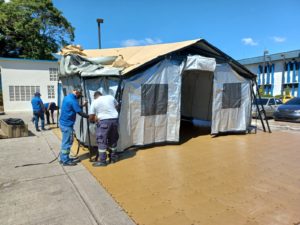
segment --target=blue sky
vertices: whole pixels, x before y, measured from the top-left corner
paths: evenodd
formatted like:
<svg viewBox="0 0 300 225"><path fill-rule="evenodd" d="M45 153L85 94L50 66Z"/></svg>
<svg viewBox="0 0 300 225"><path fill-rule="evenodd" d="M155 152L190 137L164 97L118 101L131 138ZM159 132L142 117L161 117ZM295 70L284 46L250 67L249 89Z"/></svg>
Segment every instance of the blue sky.
<svg viewBox="0 0 300 225"><path fill-rule="evenodd" d="M98 42L96 18L103 18L104 22L101 26L102 48L109 48L125 46L175 42L203 38L236 59L240 59L262 55L265 49L269 50L269 54L300 49L300 0L254 0L250 1L236 0L133 0L53 0L54 4L72 24L75 28L75 44L79 44L86 49L98 48Z"/></svg>

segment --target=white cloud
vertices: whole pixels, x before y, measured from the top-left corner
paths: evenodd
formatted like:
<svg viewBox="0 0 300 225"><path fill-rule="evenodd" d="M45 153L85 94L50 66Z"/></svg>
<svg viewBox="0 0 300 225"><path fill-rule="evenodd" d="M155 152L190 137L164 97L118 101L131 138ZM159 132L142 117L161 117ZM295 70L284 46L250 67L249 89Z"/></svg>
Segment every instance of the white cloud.
<svg viewBox="0 0 300 225"><path fill-rule="evenodd" d="M285 42L286 40L286 38L285 37L273 36L272 38L274 42L279 43Z"/></svg>
<svg viewBox="0 0 300 225"><path fill-rule="evenodd" d="M258 42L255 42L252 38L248 37L250 38L244 38L240 41L244 42L242 43L246 45L254 46L258 45Z"/></svg>
<svg viewBox="0 0 300 225"><path fill-rule="evenodd" d="M134 39L130 39L122 41L121 45L124 47L135 46L150 45L162 43L162 40L158 38L154 39L150 38L147 38L139 40Z"/></svg>

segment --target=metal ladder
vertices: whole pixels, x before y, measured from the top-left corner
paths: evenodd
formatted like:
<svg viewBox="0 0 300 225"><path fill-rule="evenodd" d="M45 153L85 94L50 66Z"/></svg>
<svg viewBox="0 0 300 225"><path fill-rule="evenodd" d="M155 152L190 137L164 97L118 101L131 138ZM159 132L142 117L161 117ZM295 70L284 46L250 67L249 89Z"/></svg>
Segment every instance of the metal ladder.
<svg viewBox="0 0 300 225"><path fill-rule="evenodd" d="M252 93L256 107L257 113L262 125L263 129L264 132L268 132L266 131L266 127L267 126L269 134L270 133L272 133L268 122L265 110L263 104L260 104L260 107L257 101L258 98L260 101L260 103L262 103L261 99L261 95L260 95L258 86L256 82L255 81L256 91L256 95L253 89L252 87L251 89ZM264 116L264 120L262 116L262 114ZM265 127L265 122L266 124L266 126ZM257 131L257 126L256 129ZM260 108L261 107L261 110Z"/></svg>

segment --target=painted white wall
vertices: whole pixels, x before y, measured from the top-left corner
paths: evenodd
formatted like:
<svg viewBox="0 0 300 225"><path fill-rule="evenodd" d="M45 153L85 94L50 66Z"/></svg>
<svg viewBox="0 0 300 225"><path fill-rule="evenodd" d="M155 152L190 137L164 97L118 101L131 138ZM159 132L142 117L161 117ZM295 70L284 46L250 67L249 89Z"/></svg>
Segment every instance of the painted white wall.
<svg viewBox="0 0 300 225"><path fill-rule="evenodd" d="M273 61L271 62L275 64L274 79L274 85L273 94L274 96L279 95L281 94L282 84L282 73L284 69L283 66L283 60L279 60L277 61ZM252 73L257 74L259 65L263 65L263 63L257 64L259 63L254 63L256 64L252 64L244 65L244 66L249 69ZM287 80L287 72L285 72L285 83ZM296 88L294 96L297 96L297 90ZM263 76L261 73L260 77L261 81ZM298 82L298 76L296 76L296 82ZM265 73L265 80L267 76ZM287 62L289 61L288 59ZM292 76L292 71L291 74Z"/></svg>
<svg viewBox="0 0 300 225"><path fill-rule="evenodd" d="M35 60L5 59L1 58L0 63L2 82L3 97L4 107L5 112L28 111L32 111L31 101L10 101L9 96L9 86L40 86L41 97L44 103L49 102L57 102L57 81L50 81L49 68L58 68L58 63L54 61L39 60ZM47 85L54 85L55 95L55 99L48 99L48 92Z"/></svg>

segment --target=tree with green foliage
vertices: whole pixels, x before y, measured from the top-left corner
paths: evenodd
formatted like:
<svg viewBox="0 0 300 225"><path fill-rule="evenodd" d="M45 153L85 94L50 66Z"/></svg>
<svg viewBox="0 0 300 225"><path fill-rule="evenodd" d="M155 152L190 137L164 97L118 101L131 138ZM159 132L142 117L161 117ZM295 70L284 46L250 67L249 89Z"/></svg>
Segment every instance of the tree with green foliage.
<svg viewBox="0 0 300 225"><path fill-rule="evenodd" d="M0 0L0 57L13 57L37 59L53 59L52 53L58 51L60 47L68 44L74 40L74 29L72 26L57 8L55 8L51 0L12 0L8 1Z"/></svg>
<svg viewBox="0 0 300 225"><path fill-rule="evenodd" d="M263 85L259 87L259 93L261 96L265 94L264 91L264 86Z"/></svg>

